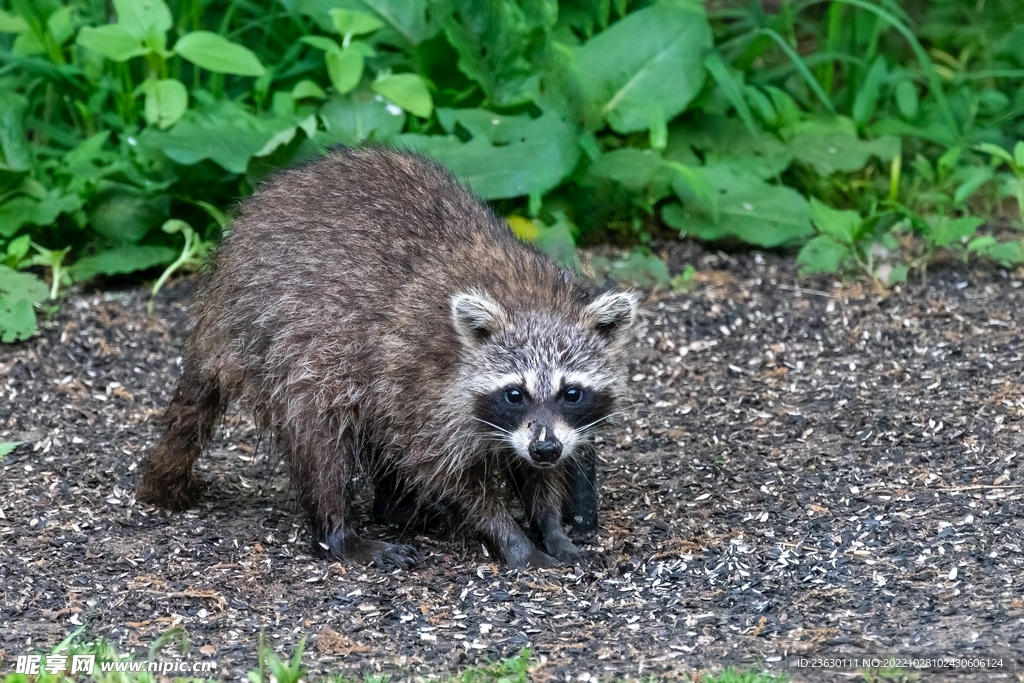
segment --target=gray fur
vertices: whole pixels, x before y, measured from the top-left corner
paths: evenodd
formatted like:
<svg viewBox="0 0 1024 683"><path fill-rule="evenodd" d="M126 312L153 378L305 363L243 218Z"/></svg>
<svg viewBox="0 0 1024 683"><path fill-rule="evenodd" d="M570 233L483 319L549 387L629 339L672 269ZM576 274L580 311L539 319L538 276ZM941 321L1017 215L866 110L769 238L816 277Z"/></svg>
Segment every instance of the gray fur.
<svg viewBox="0 0 1024 683"><path fill-rule="evenodd" d="M239 399L283 448L300 501L309 515L319 551L356 560L407 566L416 558L408 546L362 540L346 521L351 484L357 473L397 475L427 506L443 500L460 508L464 517L513 567L579 561L580 554L561 528L564 472L591 444L592 428L572 424L574 441L554 464L536 466L509 445L508 435L476 418L483 395L532 378L539 396L523 409L525 427L566 407L552 382L566 375L611 406L625 392L623 339L636 311L635 294L608 294L592 302L548 260L517 241L508 228L445 171L421 157L379 149L339 150L312 165L278 174L242 205L231 231L215 255L196 295L192 329L185 347L182 379L164 418L164 435L148 455L138 496L172 509L189 505L199 487L191 466L209 442L217 417L231 399ZM532 526L541 533L547 554L535 547L508 512L503 496L508 489L520 493ZM549 455L551 429L539 432Z"/></svg>

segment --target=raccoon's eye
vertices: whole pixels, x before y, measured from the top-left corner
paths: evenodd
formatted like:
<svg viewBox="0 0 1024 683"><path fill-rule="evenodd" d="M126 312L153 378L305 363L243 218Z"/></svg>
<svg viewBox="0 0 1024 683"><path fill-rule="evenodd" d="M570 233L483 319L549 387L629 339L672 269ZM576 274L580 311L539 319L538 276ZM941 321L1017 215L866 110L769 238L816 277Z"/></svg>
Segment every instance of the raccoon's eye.
<svg viewBox="0 0 1024 683"><path fill-rule="evenodd" d="M563 399L569 403L579 403L583 398L584 393L582 389L575 387L567 388L563 393Z"/></svg>
<svg viewBox="0 0 1024 683"><path fill-rule="evenodd" d="M510 404L520 404L524 399L524 395L523 391L517 388L510 388L505 391L504 398Z"/></svg>

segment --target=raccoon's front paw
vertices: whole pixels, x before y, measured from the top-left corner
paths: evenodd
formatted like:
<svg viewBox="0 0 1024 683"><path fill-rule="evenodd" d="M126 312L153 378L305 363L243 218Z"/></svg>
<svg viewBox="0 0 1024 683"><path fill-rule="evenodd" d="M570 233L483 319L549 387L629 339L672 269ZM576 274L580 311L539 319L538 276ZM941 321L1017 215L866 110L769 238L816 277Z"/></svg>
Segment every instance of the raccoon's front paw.
<svg viewBox="0 0 1024 683"><path fill-rule="evenodd" d="M380 542L374 542L378 547L372 551L372 558L370 562L379 568L390 568L409 569L417 564L419 557L417 549L413 546Z"/></svg>
<svg viewBox="0 0 1024 683"><path fill-rule="evenodd" d="M523 558L515 562L510 562L510 565L517 569L538 568L554 568L560 566L561 563L555 558L543 552L537 548L533 548L531 552Z"/></svg>
<svg viewBox="0 0 1024 683"><path fill-rule="evenodd" d="M567 536L563 536L547 539L545 546L549 554L565 565L587 565L592 563L596 557L596 553L580 550Z"/></svg>

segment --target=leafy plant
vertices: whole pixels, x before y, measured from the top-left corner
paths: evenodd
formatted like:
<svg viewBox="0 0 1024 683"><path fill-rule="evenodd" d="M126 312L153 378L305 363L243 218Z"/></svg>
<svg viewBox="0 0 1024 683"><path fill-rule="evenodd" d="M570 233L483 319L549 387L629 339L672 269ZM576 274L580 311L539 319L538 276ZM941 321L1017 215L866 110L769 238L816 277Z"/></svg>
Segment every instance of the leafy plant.
<svg viewBox="0 0 1024 683"><path fill-rule="evenodd" d="M20 444L20 442L2 442L0 445L0 459L8 455L16 449Z"/></svg>
<svg viewBox="0 0 1024 683"><path fill-rule="evenodd" d="M331 145L390 144L418 151L443 161L482 198L535 226L526 237L570 267L579 265L572 246L608 242L634 250L628 260L649 259L653 237L670 235L766 248L801 248L800 264L806 271L857 273L888 285L944 250L1010 264L1020 262L1020 243L999 241L971 217L998 213L1000 191L1014 197L1024 222L1020 144L1010 154L1005 143L1024 138L1024 59L1016 0L919 0L908 6L888 0L783 0L773 12L760 2L556 0L280 0L271 12L258 3L207 0L0 0L0 263L22 275L0 290L0 338L15 342L34 333L28 319L46 277L46 296L55 300L69 285L96 277L143 273L155 277L154 296L172 274L197 265L225 230L225 210L277 168L313 158ZM816 205L862 217L839 219ZM654 283L665 279L644 265Z"/></svg>

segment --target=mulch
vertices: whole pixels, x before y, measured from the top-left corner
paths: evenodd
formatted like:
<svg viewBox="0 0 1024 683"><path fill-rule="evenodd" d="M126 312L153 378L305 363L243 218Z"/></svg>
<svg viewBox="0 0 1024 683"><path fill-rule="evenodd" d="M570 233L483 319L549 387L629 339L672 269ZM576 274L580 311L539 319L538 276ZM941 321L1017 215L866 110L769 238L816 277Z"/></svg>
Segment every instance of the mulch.
<svg viewBox="0 0 1024 683"><path fill-rule="evenodd" d="M312 672L391 673L397 681L533 651L534 680L581 680L650 675L673 680L729 665L785 671L796 681L852 680L850 671L794 669L799 658L857 655L1001 659L1004 669L922 672L920 680L1024 680L1024 477L1021 466L1024 354L1024 273L950 262L888 294L867 284L797 279L791 260L764 254L723 254L682 243L666 247L674 271L693 263L698 273L691 292L655 292L645 302L629 369L636 400L601 447L601 528L586 546L603 558L594 566L517 572L499 567L477 539L447 530L405 532L423 558L412 571L384 570L316 559L309 552L309 535L278 456L243 414L229 413L211 452L197 466L210 488L198 508L174 515L134 501L138 463L158 435L156 421L174 386L192 281L180 280L159 297L150 316L143 289L73 293L34 340L0 348L0 441L24 442L0 462L0 675L13 671L16 655L48 650L75 629L140 657L163 632L182 626L193 645L188 658L217 661L217 679L240 678L255 667L259 633L284 657L307 637L305 663ZM374 524L363 504L361 513L372 537L394 538L400 531Z"/></svg>

